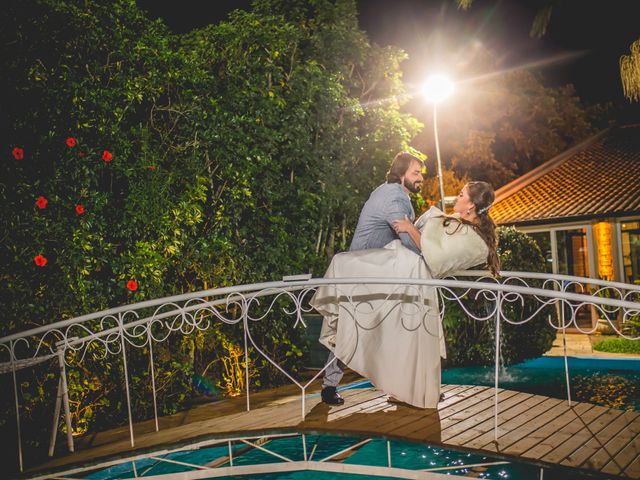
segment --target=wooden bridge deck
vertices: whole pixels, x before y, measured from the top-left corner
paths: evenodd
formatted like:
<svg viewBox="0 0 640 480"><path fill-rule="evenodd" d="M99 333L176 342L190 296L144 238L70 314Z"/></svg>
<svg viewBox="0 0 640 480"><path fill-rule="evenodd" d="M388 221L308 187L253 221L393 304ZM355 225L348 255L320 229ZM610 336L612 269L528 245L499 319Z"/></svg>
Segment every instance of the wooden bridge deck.
<svg viewBox="0 0 640 480"><path fill-rule="evenodd" d="M610 409L585 403L576 403L571 407L563 400L506 390L499 390L499 442L494 441L493 420L494 388L474 386L447 385L443 387L445 398L437 410L424 410L390 402L385 394L370 387L344 391L345 406L329 407L321 402L317 394L306 398L306 421L301 421L300 397L291 386L276 391L262 392L251 395L252 410L246 413L244 398L202 405L185 412L160 419L160 432L155 432L153 421L146 421L135 425L136 451L152 451L159 448L214 436L220 437L243 433L273 432L281 429L300 431L334 431L422 441L447 447L470 449L480 453L529 461L546 466L561 465L628 478L640 478L640 413ZM38 472L60 470L132 453L128 429L123 427L86 438L79 443L76 453L64 455L30 470L31 475Z"/></svg>

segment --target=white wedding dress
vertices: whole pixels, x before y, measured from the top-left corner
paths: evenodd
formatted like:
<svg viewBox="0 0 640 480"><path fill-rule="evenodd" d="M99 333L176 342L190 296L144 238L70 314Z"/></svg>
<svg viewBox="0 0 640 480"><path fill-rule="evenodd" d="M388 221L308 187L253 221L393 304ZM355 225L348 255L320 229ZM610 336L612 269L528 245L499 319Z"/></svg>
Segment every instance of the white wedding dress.
<svg viewBox="0 0 640 480"><path fill-rule="evenodd" d="M434 207L415 222L421 230L422 257L405 248L398 239L381 248L335 254L324 278L362 278L369 277L390 279L389 284L351 284L320 286L310 303L324 317L320 342L335 353L336 357L352 369L367 378L379 389L401 401L422 408L437 408L440 392L440 357L446 354L436 288L393 283L392 279L421 279L440 278L456 270L467 269L485 262L488 250L486 245L473 229L465 225L453 233L459 223L454 221L447 227L443 226L442 212Z"/></svg>

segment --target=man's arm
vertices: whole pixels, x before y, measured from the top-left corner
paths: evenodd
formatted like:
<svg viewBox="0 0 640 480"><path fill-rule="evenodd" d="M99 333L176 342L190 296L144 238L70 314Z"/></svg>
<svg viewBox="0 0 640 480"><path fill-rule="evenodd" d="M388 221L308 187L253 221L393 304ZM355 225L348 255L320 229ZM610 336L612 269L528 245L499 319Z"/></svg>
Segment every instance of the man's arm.
<svg viewBox="0 0 640 480"><path fill-rule="evenodd" d="M400 235L404 233L408 233L411 239L417 247L420 252L421 250L421 233L420 231L409 218L405 216L404 220L398 220L394 221L394 228L397 234Z"/></svg>
<svg viewBox="0 0 640 480"><path fill-rule="evenodd" d="M387 222L390 228L394 229L394 220L402 220L406 217L411 218L413 217L413 211L410 202L398 199L391 202L389 206L387 217ZM420 255L421 252L419 247L420 241L419 232L418 234L417 243L413 240L409 233L403 232L398 235L403 245L407 248Z"/></svg>

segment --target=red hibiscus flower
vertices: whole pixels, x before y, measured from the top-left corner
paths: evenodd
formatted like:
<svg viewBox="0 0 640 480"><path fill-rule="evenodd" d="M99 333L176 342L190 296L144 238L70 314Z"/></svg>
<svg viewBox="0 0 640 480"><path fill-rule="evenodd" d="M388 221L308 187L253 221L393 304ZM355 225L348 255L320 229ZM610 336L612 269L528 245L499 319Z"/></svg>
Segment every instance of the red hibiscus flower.
<svg viewBox="0 0 640 480"><path fill-rule="evenodd" d="M106 162L110 162L112 160L113 156L109 151L105 150L104 149L102 156L102 160Z"/></svg>
<svg viewBox="0 0 640 480"><path fill-rule="evenodd" d="M40 254L34 257L34 261L37 266L42 267L46 265L47 261L46 257L44 257L44 256Z"/></svg>
<svg viewBox="0 0 640 480"><path fill-rule="evenodd" d="M134 279L130 279L127 283L126 286L128 290L132 291L136 291L138 288L138 284Z"/></svg>
<svg viewBox="0 0 640 480"><path fill-rule="evenodd" d="M78 215L82 215L85 211L85 209L83 205L82 204L78 204L75 206L75 210Z"/></svg>
<svg viewBox="0 0 640 480"><path fill-rule="evenodd" d="M66 140L66 145L71 148L75 147L76 145L76 139L72 137L68 137Z"/></svg>
<svg viewBox="0 0 640 480"><path fill-rule="evenodd" d="M154 165L149 165L148 168L148 170L153 171L157 170L156 169L156 166Z"/></svg>
<svg viewBox="0 0 640 480"><path fill-rule="evenodd" d="M17 160L23 160L24 158L24 151L22 148L18 147L14 147L12 151L12 153L13 157Z"/></svg>
<svg viewBox="0 0 640 480"><path fill-rule="evenodd" d="M39 196L36 201L35 203L36 205L39 209L43 209L46 208L48 201L44 196Z"/></svg>

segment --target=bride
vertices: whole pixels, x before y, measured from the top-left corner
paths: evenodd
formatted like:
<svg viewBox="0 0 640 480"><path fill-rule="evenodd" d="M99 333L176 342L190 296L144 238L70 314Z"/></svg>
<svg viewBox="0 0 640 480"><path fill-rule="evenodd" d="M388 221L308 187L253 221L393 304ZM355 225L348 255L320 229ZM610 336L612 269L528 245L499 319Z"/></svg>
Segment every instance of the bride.
<svg viewBox="0 0 640 480"><path fill-rule="evenodd" d="M356 284L328 285L319 287L310 304L324 317L319 341L333 352L338 359L355 371L368 378L379 389L401 401L422 408L436 408L440 394L440 357L445 358L445 348L436 288L390 282L389 284ZM496 227L488 212L495 197L492 187L487 182L468 182L458 195L451 216L444 215L439 209L432 207L413 224L407 219L394 221L395 233L407 232L422 252L418 255L402 245L401 240L394 240L383 248L346 252L335 255L324 278L406 278L428 279L445 277L457 270L462 270L486 263L493 276L498 275L499 261L496 250L497 242Z"/></svg>

